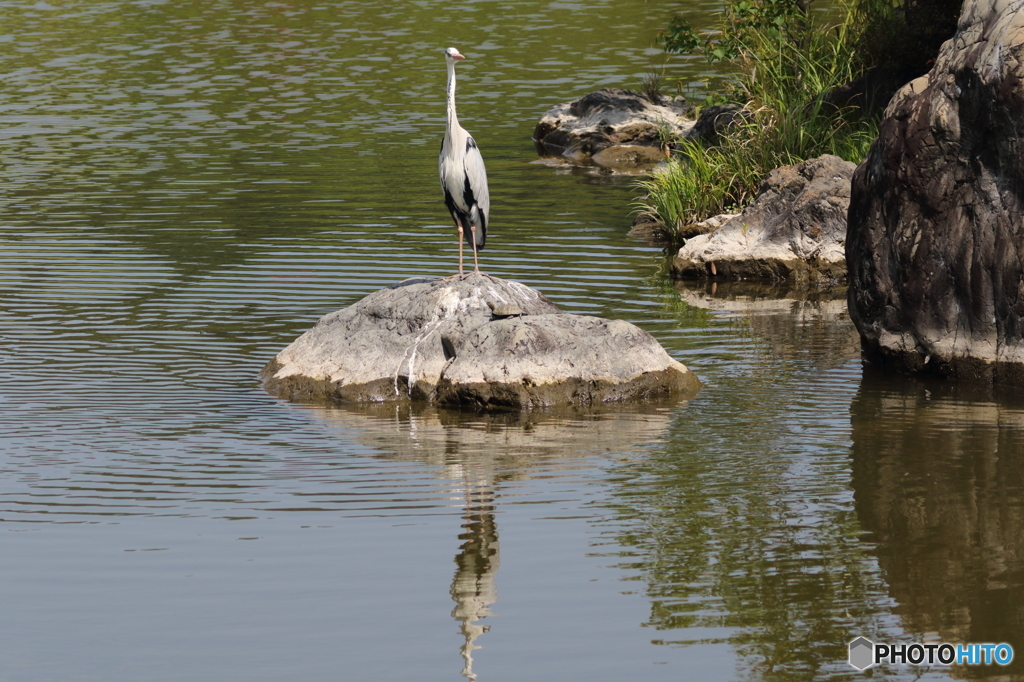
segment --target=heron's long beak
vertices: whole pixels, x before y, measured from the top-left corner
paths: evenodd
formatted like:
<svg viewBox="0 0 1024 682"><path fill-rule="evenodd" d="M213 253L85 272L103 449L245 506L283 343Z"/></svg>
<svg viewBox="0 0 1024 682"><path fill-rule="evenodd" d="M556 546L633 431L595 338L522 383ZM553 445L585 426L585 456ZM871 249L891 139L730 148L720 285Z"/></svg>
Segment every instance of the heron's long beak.
<svg viewBox="0 0 1024 682"><path fill-rule="evenodd" d="M456 54L452 55L452 58L457 60L461 60L466 58L465 57L459 53L460 54Z"/></svg>

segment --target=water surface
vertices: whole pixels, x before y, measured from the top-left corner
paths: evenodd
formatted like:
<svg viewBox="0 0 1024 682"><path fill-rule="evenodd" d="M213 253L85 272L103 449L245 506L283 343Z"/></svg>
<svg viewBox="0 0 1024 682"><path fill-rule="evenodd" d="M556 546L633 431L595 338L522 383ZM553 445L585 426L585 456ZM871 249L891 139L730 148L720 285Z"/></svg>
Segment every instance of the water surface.
<svg viewBox="0 0 1024 682"><path fill-rule="evenodd" d="M845 643L862 634L878 641L1008 641L1022 647L1019 453L1024 413L1019 402L863 372L841 291L814 293L744 287L676 288L665 279L661 250L627 238L632 188L537 163L529 133L546 108L604 86L633 87L661 59L652 37L679 7L669 2L296 2L0 2L0 207L0 679L24 681L437 679L859 679L845 661ZM486 271L537 287L567 311L626 319L649 331L706 384L689 404L494 417L389 405L362 409L288 404L267 396L257 381L262 365L321 316L406 277L451 275L458 251L435 174L444 120L444 48L460 47L459 115L484 150L493 197L491 234L481 260ZM1006 670L876 669L875 678L983 677ZM668 69L693 84L707 67L675 56ZM698 25L716 7L709 3L690 6Z"/></svg>

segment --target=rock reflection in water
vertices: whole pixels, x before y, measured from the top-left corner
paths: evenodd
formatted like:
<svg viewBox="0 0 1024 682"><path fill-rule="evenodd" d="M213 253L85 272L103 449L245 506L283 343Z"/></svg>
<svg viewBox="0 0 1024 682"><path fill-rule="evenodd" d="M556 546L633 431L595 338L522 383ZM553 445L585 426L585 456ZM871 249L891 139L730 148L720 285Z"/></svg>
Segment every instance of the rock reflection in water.
<svg viewBox="0 0 1024 682"><path fill-rule="evenodd" d="M823 288L798 287L791 284L771 284L742 281L675 282L682 304L748 320L752 333L771 342L768 349L775 358L791 358L798 355L821 369L842 366L859 353L859 338L847 314L845 287Z"/></svg>
<svg viewBox="0 0 1024 682"><path fill-rule="evenodd" d="M463 641L460 648L464 664L462 674L469 680L477 680L472 652L481 647L475 641L491 628L479 622L491 615L490 607L498 600L496 581L500 552L496 514L503 484L536 476L556 476L560 470L577 470L588 465L584 458L611 453L620 454L663 438L680 406L674 403L629 406L617 405L585 410L572 409L480 414L443 410L417 404L361 406L348 408L309 406L324 422L344 430L348 436L378 451L383 458L437 465L438 475L451 480L464 508L460 547L450 593L456 605L451 614L459 622Z"/></svg>
<svg viewBox="0 0 1024 682"><path fill-rule="evenodd" d="M877 555L906 628L917 637L954 643L1008 642L1019 652L1024 652L1024 398L1019 395L978 395L979 390L944 382L887 376L867 367L860 391L851 406L854 495L858 519L877 544ZM1024 658L1019 655L1009 668L981 666L953 670L956 676L974 679L1011 674L1017 680L1024 671Z"/></svg>

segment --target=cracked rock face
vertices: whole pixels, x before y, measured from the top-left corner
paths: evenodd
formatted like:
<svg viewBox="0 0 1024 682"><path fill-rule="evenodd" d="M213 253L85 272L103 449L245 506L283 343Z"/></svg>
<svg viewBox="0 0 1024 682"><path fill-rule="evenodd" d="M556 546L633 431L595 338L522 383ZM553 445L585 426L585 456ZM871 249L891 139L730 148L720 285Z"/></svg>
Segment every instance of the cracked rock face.
<svg viewBox="0 0 1024 682"><path fill-rule="evenodd" d="M688 238L672 263L672 276L681 279L716 277L722 279L761 279L805 284L812 283L825 284L845 280L844 247L851 178L855 168L854 164L832 155L824 155L795 165L774 169L760 186L758 197L740 214L732 217L711 231Z"/></svg>
<svg viewBox="0 0 1024 682"><path fill-rule="evenodd" d="M930 72L903 87L888 105L879 135L867 159L858 167L853 180L846 251L850 278L849 312L859 331L865 358L906 371L929 371L988 382L1024 385L1024 212L1024 10L1024 0L967 0L955 36L944 44Z"/></svg>
<svg viewBox="0 0 1024 682"><path fill-rule="evenodd" d="M293 400L324 400L336 402L380 402L409 399L453 406L467 405L479 408L525 408L560 405L583 405L675 395L688 398L701 387L695 375L674 359L647 333L626 322L566 314L537 291L516 282L475 274L459 279L412 279L374 293L351 306L327 315L274 358L263 370L264 384L269 392ZM525 314L496 320L491 308L517 305Z"/></svg>

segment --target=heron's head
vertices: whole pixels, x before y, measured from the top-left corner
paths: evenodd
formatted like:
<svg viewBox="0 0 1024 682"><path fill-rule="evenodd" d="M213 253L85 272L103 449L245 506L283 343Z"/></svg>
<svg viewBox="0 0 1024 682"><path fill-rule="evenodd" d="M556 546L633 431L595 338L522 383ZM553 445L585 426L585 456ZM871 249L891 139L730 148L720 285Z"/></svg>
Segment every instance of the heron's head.
<svg viewBox="0 0 1024 682"><path fill-rule="evenodd" d="M456 60L461 60L465 58L455 47L448 47L445 51L446 61L450 64L454 64Z"/></svg>

